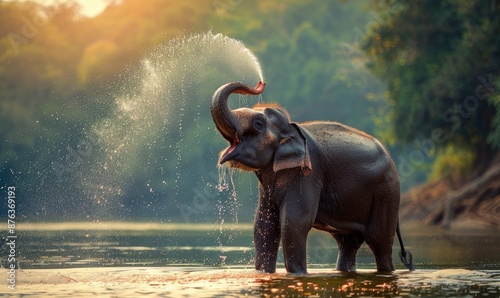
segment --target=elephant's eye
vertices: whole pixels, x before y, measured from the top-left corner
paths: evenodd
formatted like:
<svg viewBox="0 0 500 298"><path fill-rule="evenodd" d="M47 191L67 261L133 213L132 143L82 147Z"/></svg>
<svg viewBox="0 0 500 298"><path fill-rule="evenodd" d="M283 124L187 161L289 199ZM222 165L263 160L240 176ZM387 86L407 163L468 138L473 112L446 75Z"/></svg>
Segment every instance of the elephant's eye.
<svg viewBox="0 0 500 298"><path fill-rule="evenodd" d="M265 120L259 117L257 117L253 119L253 125L254 129L260 132L264 131L266 127Z"/></svg>

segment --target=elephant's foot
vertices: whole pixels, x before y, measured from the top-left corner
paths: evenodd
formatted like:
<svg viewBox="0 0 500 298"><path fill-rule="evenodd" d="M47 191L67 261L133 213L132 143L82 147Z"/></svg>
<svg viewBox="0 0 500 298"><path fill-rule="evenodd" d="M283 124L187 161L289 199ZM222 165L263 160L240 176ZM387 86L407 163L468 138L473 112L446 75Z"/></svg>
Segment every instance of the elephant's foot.
<svg viewBox="0 0 500 298"><path fill-rule="evenodd" d="M255 268L255 270L260 272L267 273L275 273L276 271L276 263L274 262L271 263L261 264L256 263Z"/></svg>
<svg viewBox="0 0 500 298"><path fill-rule="evenodd" d="M394 268L391 255L389 255L387 256L379 257L375 256L376 261L377 271L378 273L387 274L391 274L394 270Z"/></svg>
<svg viewBox="0 0 500 298"><path fill-rule="evenodd" d="M271 274L275 273L277 271L274 269L262 269L256 268L255 270L260 273L264 273Z"/></svg>
<svg viewBox="0 0 500 298"><path fill-rule="evenodd" d="M285 257L285 267L288 274L299 275L307 275L307 266L305 252L300 251L298 252L301 252L296 255L292 255L290 256L291 253L289 252L286 254L288 258Z"/></svg>
<svg viewBox="0 0 500 298"><path fill-rule="evenodd" d="M337 263L336 270L343 272L356 272L356 268L355 263L349 262L344 262L338 261Z"/></svg>
<svg viewBox="0 0 500 298"><path fill-rule="evenodd" d="M373 241L367 239L367 243L374 255L376 263L377 268L377 272L382 273L390 273L394 271L394 268L392 260L392 247L393 237L389 237L387 240L383 241L383 239L377 239Z"/></svg>
<svg viewBox="0 0 500 298"><path fill-rule="evenodd" d="M352 234L335 234L333 235L337 242L339 251L337 261L337 265L336 270L344 272L356 272L356 257L357 251L363 242L359 236Z"/></svg>
<svg viewBox="0 0 500 298"><path fill-rule="evenodd" d="M293 251L289 248L290 249L284 250L285 266L287 273L295 275L304 275L308 274L307 271L307 264L306 260L307 260L305 249L296 249L296 251Z"/></svg>
<svg viewBox="0 0 500 298"><path fill-rule="evenodd" d="M306 268L302 268L302 266L291 266L289 263L286 269L288 274L293 275L307 275L308 273Z"/></svg>
<svg viewBox="0 0 500 298"><path fill-rule="evenodd" d="M265 258L263 261L261 258L257 258L257 260L255 264L255 270L266 273L275 273L276 271L276 262L275 258L271 258L271 261L269 258Z"/></svg>
<svg viewBox="0 0 500 298"><path fill-rule="evenodd" d="M356 256L357 250L352 249L348 250L344 248L345 249L339 249L339 254L337 260L337 264L336 268L338 271L347 272L355 272L356 270Z"/></svg>

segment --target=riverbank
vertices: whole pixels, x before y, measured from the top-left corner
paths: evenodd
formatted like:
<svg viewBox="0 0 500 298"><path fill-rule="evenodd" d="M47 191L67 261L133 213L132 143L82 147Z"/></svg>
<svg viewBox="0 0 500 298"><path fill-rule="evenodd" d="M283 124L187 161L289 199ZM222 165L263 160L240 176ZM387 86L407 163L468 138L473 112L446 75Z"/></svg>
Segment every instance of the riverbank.
<svg viewBox="0 0 500 298"><path fill-rule="evenodd" d="M430 182L426 184L412 189L406 193L401 197L400 212L400 218L403 223L408 222L415 222L421 224L442 226L455 229L458 227L477 228L487 228L500 229L500 163L495 163L488 169L479 175L472 175L461 177L449 177L436 181Z"/></svg>

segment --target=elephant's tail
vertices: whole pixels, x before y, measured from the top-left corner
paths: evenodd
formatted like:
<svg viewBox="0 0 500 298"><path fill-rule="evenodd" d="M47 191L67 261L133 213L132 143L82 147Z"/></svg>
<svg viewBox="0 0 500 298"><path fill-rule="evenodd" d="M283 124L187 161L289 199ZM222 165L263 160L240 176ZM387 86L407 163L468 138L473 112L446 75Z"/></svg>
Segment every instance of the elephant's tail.
<svg viewBox="0 0 500 298"><path fill-rule="evenodd" d="M411 271L415 271L415 268L412 261L412 255L410 251L405 249L404 246L400 230L399 224L399 220L398 219L396 230L397 235L401 249L399 252L399 256L404 265Z"/></svg>

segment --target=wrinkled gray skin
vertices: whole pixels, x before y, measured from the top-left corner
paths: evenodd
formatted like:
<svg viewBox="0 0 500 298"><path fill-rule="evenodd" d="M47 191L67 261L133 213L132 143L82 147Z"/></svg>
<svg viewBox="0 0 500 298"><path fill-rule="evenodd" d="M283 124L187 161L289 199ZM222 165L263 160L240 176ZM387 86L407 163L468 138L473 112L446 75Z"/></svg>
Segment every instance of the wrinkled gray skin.
<svg viewBox="0 0 500 298"><path fill-rule="evenodd" d="M254 239L256 255L255 268L265 272L275 272L278 249L282 241L286 271L295 274L306 274L306 239L309 231L314 228L330 233L338 243L339 251L337 262L337 270L350 272L355 271L356 253L362 243L366 242L374 254L378 272L390 272L394 270L392 259L392 245L398 222L398 212L400 197L399 178L394 164L385 148L378 140L363 132L336 122L317 121L301 123L292 122L287 112L281 106L270 104L259 104L251 108L228 109L227 100L230 93L259 94L264 90L265 84L260 82L255 88L239 83L229 83L219 88L213 96L211 110L216 127L231 146L220 154L219 164L228 163L232 167L255 172L259 181L259 201L254 224Z"/></svg>

